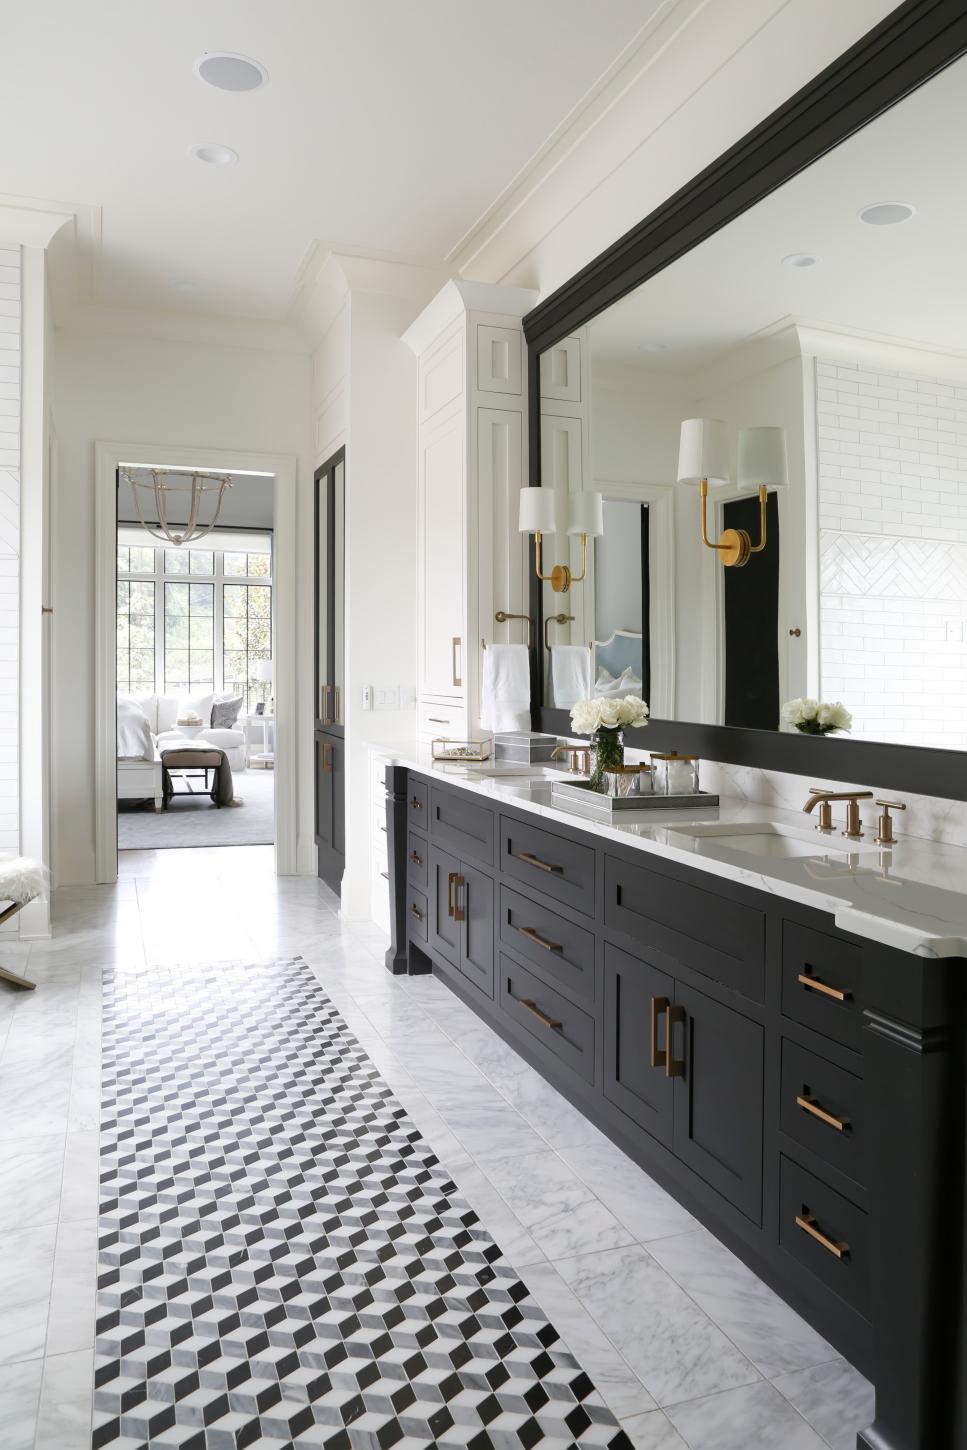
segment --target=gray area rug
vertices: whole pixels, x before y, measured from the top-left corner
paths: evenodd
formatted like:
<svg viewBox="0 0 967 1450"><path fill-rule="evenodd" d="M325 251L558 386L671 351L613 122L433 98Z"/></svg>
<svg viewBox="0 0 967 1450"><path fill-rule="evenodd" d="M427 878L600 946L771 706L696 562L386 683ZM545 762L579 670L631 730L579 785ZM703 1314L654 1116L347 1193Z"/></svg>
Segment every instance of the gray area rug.
<svg viewBox="0 0 967 1450"><path fill-rule="evenodd" d="M155 813L152 805L145 806L121 802L118 815L118 845L120 850L271 844L274 840L274 771L252 768L234 775L235 795L242 803L231 808L218 809L201 790L201 783L195 780L196 794L188 795L184 783L176 778L176 797L165 812Z"/></svg>
<svg viewBox="0 0 967 1450"><path fill-rule="evenodd" d="M296 959L271 963L106 968L104 977L99 1254L93 1450L239 1450L250 1445L292 1450L410 1450L430 1446L469 1450L632 1450L631 1442L397 1100L307 966Z"/></svg>

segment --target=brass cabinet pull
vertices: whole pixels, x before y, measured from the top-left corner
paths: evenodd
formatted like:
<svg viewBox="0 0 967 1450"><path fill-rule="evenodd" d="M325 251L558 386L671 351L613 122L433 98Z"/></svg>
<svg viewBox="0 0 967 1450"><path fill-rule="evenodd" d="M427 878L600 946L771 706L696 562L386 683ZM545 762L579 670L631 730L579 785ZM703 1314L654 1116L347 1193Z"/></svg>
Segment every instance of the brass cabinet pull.
<svg viewBox="0 0 967 1450"><path fill-rule="evenodd" d="M455 687L462 687L463 681L458 673L457 658L457 652L462 643L461 637L452 637L451 647L452 685Z"/></svg>
<svg viewBox="0 0 967 1450"><path fill-rule="evenodd" d="M801 1094L796 1096L796 1102L799 1107L819 1119L839 1132L843 1132L849 1124L849 1118L839 1117L824 1110L804 1086Z"/></svg>
<svg viewBox="0 0 967 1450"><path fill-rule="evenodd" d="M449 724L450 722L449 718L437 717L429 717L428 715L427 719L429 723L434 723Z"/></svg>
<svg viewBox="0 0 967 1450"><path fill-rule="evenodd" d="M416 810L423 810L423 803L415 796L410 798L408 803L411 809Z"/></svg>
<svg viewBox="0 0 967 1450"><path fill-rule="evenodd" d="M652 996L651 1003L650 1065L654 1068L667 1067L667 1048L660 1048L658 1044L659 1024L660 1018L667 1010L670 1004L668 997L658 996Z"/></svg>
<svg viewBox="0 0 967 1450"><path fill-rule="evenodd" d="M389 879L389 873L384 871L379 874L383 877L382 878L388 881Z"/></svg>
<svg viewBox="0 0 967 1450"><path fill-rule="evenodd" d="M562 1022L549 1016L541 1010L533 1000L527 999L519 999L519 1005L525 1009L538 1019L545 1027L555 1030L560 1030L562 1026Z"/></svg>
<svg viewBox="0 0 967 1450"><path fill-rule="evenodd" d="M457 873L451 872L447 875L448 890L447 913L449 918L453 919L455 910L454 903L454 884L457 878Z"/></svg>
<svg viewBox="0 0 967 1450"><path fill-rule="evenodd" d="M841 1260L849 1253L849 1244L845 1242L835 1242L829 1238L817 1227L816 1220L804 1204L801 1213L795 1217L796 1226L806 1233L837 1259Z"/></svg>
<svg viewBox="0 0 967 1450"><path fill-rule="evenodd" d="M460 874L454 874L454 878L453 901L454 905L453 918L455 922L465 922L465 907L460 904L459 895L460 890L465 887L465 878Z"/></svg>
<svg viewBox="0 0 967 1450"><path fill-rule="evenodd" d="M411 863L418 865L423 865L423 858L414 851L411 851L408 858Z"/></svg>
<svg viewBox="0 0 967 1450"><path fill-rule="evenodd" d="M323 745L322 768L325 773L332 773L333 769L332 764L332 751L333 747L328 743L324 742Z"/></svg>
<svg viewBox="0 0 967 1450"><path fill-rule="evenodd" d="M849 991L840 989L830 986L808 973L798 973L798 982L809 990L815 991L841 1002L847 1000L851 995Z"/></svg>
<svg viewBox="0 0 967 1450"><path fill-rule="evenodd" d="M548 863L536 856L528 852L519 852L516 858L539 869L547 873L563 873L563 867L559 865Z"/></svg>
<svg viewBox="0 0 967 1450"><path fill-rule="evenodd" d="M413 904L411 904L409 909L411 914L416 920L421 921L423 920L423 913Z"/></svg>
<svg viewBox="0 0 967 1450"><path fill-rule="evenodd" d="M333 723L341 723L341 689L339 685L333 686L335 703L334 712Z"/></svg>
<svg viewBox="0 0 967 1450"><path fill-rule="evenodd" d="M533 942L549 952L563 952L563 946L545 939L534 929L527 927L516 927L515 929L529 940Z"/></svg>
<svg viewBox="0 0 967 1450"><path fill-rule="evenodd" d="M383 833L387 833L387 827L383 824L380 828L380 829Z"/></svg>
<svg viewBox="0 0 967 1450"><path fill-rule="evenodd" d="M673 1031L676 1023L684 1024L686 1020L685 1008L677 1005L669 1005L667 1012L666 1024L667 1040L665 1059L665 1073L667 1078L683 1077L685 1066L684 1060L675 1060L673 1053Z"/></svg>

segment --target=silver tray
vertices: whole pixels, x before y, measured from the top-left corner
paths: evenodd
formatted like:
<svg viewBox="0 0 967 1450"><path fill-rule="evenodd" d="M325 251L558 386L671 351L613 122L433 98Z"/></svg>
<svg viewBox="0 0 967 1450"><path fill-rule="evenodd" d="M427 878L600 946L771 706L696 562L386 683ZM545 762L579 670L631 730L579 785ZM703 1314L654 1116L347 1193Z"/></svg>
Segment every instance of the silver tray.
<svg viewBox="0 0 967 1450"><path fill-rule="evenodd" d="M583 809L605 817L633 812L691 808L696 809L715 807L719 806L719 795L706 792L672 795L638 794L616 797L608 796L592 789L588 781L580 782L554 782L552 789L552 804L556 802L569 807Z"/></svg>

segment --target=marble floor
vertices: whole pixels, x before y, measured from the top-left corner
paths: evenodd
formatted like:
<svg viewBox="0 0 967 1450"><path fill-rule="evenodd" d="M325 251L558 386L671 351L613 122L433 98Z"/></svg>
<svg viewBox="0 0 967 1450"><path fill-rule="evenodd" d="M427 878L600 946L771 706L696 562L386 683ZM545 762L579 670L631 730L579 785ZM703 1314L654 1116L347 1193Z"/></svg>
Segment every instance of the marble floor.
<svg viewBox="0 0 967 1450"><path fill-rule="evenodd" d="M381 968L385 940L375 926L341 922L336 900L313 878L274 878L269 848L250 848L122 853L117 887L67 888L54 894L51 940L0 944L0 960L39 982L34 994L0 989L0 1227L0 1445L5 1450L87 1450L90 1444L95 1294L101 987L103 969L158 962L259 962L297 953L307 961L378 1069L589 1375L635 1445L645 1450L853 1450L855 1435L872 1417L872 1388L834 1350L589 1124L441 984L431 978L393 979Z"/></svg>

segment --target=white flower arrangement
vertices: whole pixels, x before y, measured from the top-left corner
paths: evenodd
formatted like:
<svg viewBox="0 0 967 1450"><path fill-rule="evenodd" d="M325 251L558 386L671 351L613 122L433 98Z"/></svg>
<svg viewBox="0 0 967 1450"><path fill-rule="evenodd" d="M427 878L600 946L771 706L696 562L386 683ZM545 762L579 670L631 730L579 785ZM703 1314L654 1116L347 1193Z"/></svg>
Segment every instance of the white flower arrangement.
<svg viewBox="0 0 967 1450"><path fill-rule="evenodd" d="M808 734L825 735L841 731L848 732L852 724L852 716L841 702L823 702L807 697L794 699L784 703L781 712L783 721Z"/></svg>
<svg viewBox="0 0 967 1450"><path fill-rule="evenodd" d="M625 728L645 726L648 722L649 708L639 696L628 695L621 699L611 698L598 698L582 700L575 703L571 710L571 724L576 733L593 735L602 730L620 730Z"/></svg>

